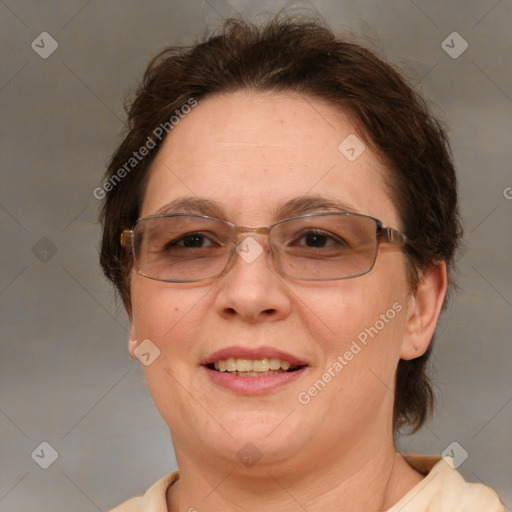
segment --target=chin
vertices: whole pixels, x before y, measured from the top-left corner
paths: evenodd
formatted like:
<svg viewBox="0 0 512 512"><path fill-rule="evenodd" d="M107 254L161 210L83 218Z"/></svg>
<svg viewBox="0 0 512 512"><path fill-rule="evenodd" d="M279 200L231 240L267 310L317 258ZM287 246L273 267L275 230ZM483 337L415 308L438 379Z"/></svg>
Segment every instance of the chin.
<svg viewBox="0 0 512 512"><path fill-rule="evenodd" d="M296 412L292 412L288 417L289 411L265 411L250 413L239 413L235 412L223 422L223 426L232 435L213 436L218 446L219 455L232 454L236 457L236 463L245 457L261 459L261 463L269 464L284 462L300 451L307 445L310 438L306 424L298 417L292 418ZM209 451L215 448L210 444Z"/></svg>

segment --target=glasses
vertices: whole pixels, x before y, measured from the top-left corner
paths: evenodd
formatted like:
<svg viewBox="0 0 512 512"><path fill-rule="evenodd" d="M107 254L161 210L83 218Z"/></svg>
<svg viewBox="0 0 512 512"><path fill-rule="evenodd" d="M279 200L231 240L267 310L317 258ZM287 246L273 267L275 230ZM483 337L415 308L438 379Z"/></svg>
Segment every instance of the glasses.
<svg viewBox="0 0 512 512"><path fill-rule="evenodd" d="M381 221L373 217L345 212L325 212L327 213L307 214L281 220L267 227L257 228L241 227L227 221L206 216L177 213L144 217L138 220L132 230L124 230L121 236L121 245L132 253L137 271L142 276L160 281L180 283L195 282L216 278L228 272L235 251L249 263L262 251L261 245L247 237L239 244L239 236L243 234L268 235L268 249L278 270L282 275L301 280L316 281L348 279L366 274L374 267L380 242L403 245L408 239L404 234L391 227L383 227Z"/></svg>

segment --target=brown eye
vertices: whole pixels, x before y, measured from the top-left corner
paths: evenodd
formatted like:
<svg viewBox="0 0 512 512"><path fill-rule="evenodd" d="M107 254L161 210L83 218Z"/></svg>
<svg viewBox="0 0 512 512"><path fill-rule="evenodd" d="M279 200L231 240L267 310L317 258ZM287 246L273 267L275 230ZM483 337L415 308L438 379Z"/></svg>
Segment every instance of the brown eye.
<svg viewBox="0 0 512 512"><path fill-rule="evenodd" d="M296 240L304 240L304 243L298 243L297 245L310 247L313 248L320 248L331 247L335 245L346 245L344 240L336 236L324 231L318 230L311 230L304 233Z"/></svg>
<svg viewBox="0 0 512 512"><path fill-rule="evenodd" d="M204 234L200 233L187 233L170 241L164 246L163 250L170 250L177 247L180 248L207 248L221 245L210 238Z"/></svg>

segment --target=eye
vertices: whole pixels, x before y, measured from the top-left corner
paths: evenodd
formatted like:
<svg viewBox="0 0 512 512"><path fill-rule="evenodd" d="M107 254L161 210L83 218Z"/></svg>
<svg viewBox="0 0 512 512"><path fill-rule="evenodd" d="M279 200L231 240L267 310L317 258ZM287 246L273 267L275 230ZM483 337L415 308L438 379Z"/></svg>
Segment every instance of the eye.
<svg viewBox="0 0 512 512"><path fill-rule="evenodd" d="M346 242L341 238L331 233L317 229L313 230L310 230L301 234L296 240L296 241L304 240L305 243L299 243L296 245L301 245L314 248L321 248L337 246L347 246Z"/></svg>
<svg viewBox="0 0 512 512"><path fill-rule="evenodd" d="M177 247L182 248L203 248L212 247L219 244L213 241L204 234L200 233L187 233L183 235L172 240L165 244L162 250L170 250Z"/></svg>

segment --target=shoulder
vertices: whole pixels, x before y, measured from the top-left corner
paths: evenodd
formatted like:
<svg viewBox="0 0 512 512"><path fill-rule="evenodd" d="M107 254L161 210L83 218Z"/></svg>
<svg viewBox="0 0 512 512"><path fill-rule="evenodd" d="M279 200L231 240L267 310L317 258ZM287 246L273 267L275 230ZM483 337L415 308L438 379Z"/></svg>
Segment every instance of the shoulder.
<svg viewBox="0 0 512 512"><path fill-rule="evenodd" d="M426 475L424 479L412 489L397 503L386 512L473 512L477 510L481 512L503 512L504 509L496 493L491 489L483 484L466 482L460 473L455 470L450 464L450 460L445 461L440 457L435 457L416 455L403 455L408 463L416 469Z"/></svg>
<svg viewBox="0 0 512 512"><path fill-rule="evenodd" d="M145 493L144 495L135 497L128 500L110 511L111 512L163 512L167 511L166 497L166 493L169 486L179 479L179 472L177 471L167 475L153 484Z"/></svg>

